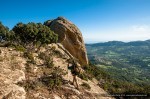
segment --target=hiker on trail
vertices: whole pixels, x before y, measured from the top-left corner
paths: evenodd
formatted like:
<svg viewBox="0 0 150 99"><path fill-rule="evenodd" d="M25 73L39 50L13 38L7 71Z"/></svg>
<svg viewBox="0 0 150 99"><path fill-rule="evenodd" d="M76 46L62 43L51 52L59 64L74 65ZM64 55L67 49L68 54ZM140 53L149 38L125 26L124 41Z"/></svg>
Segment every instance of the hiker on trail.
<svg viewBox="0 0 150 99"><path fill-rule="evenodd" d="M70 67L68 63L68 69L70 69L73 77L73 85L77 84L76 85L77 89L79 89L76 76L79 75L80 71L80 70L77 63L76 63L73 59L72 64Z"/></svg>

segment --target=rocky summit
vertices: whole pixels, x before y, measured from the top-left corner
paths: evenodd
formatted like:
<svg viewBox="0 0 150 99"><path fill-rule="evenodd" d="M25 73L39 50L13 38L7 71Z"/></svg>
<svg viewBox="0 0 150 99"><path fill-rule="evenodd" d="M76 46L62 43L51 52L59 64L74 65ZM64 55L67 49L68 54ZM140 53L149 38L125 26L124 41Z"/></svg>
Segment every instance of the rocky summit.
<svg viewBox="0 0 150 99"><path fill-rule="evenodd" d="M0 39L1 37L0 44L0 99L114 99L107 92L102 89L99 79L95 79L97 74L99 75L99 73L94 71L98 69L92 65L88 64L88 60L85 45L83 40L82 35L78 28L73 24L64 18L60 17L51 21L46 21L44 24L40 23L26 23L28 24L19 23L10 31L5 26L0 23Z"/></svg>
<svg viewBox="0 0 150 99"><path fill-rule="evenodd" d="M77 60L78 58L79 63L83 66L83 65L87 65L88 63L87 53L86 50L82 35L82 34L78 28L72 23L66 19L62 17L59 17L53 20L49 20L44 23L44 25L48 26L52 30L56 33L57 33L59 38L58 37L58 42L62 44Z"/></svg>

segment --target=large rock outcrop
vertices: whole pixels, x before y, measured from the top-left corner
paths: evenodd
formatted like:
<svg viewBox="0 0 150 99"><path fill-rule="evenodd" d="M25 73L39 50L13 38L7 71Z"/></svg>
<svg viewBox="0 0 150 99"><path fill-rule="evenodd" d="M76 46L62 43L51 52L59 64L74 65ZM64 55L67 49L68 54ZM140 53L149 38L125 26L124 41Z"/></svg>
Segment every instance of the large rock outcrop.
<svg viewBox="0 0 150 99"><path fill-rule="evenodd" d="M74 24L62 17L58 17L57 19L51 20L46 21L44 24L45 25L51 28L51 30L52 30L56 33L57 33L59 38L58 42L62 44L74 57L78 59L80 64L83 65L87 65L88 63L87 53L86 50L82 35L80 31Z"/></svg>

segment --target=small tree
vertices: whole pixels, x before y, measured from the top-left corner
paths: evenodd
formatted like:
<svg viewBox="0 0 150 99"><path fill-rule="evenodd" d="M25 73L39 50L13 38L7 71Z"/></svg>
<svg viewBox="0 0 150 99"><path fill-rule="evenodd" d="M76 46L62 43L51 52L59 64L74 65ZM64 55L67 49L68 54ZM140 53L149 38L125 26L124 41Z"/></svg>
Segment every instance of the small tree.
<svg viewBox="0 0 150 99"><path fill-rule="evenodd" d="M6 28L0 21L0 41L2 41L6 39L8 34L9 34L9 30L7 26Z"/></svg>
<svg viewBox="0 0 150 99"><path fill-rule="evenodd" d="M30 44L32 45L36 45L37 43L39 44L43 44L56 43L58 39L57 33L56 35L53 31L51 31L49 27L46 26L41 24L42 23L34 23L32 22L27 24L19 23L15 26L14 25L13 31L15 32L15 36L21 41L21 43L28 45Z"/></svg>
<svg viewBox="0 0 150 99"><path fill-rule="evenodd" d="M6 42L4 43L8 42L6 43L9 44L7 43L12 44L12 42L16 39L14 34L15 34L11 29L9 32L9 28L5 26L0 22L0 42Z"/></svg>

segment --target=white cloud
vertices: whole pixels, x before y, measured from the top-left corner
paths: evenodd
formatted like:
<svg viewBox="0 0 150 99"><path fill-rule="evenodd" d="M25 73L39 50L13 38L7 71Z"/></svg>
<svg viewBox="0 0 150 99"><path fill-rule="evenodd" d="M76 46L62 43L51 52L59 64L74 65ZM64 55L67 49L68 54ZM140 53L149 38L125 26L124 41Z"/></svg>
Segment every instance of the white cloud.
<svg viewBox="0 0 150 99"><path fill-rule="evenodd" d="M132 31L135 33L150 33L150 26L146 25L135 25L133 26L132 27Z"/></svg>
<svg viewBox="0 0 150 99"><path fill-rule="evenodd" d="M91 29L92 28L82 29L83 36L86 43L89 42L99 42L116 40L121 41L129 41L144 40L150 39L150 25L126 25L128 26L120 27L116 27L112 28L108 27L108 29L97 28Z"/></svg>

